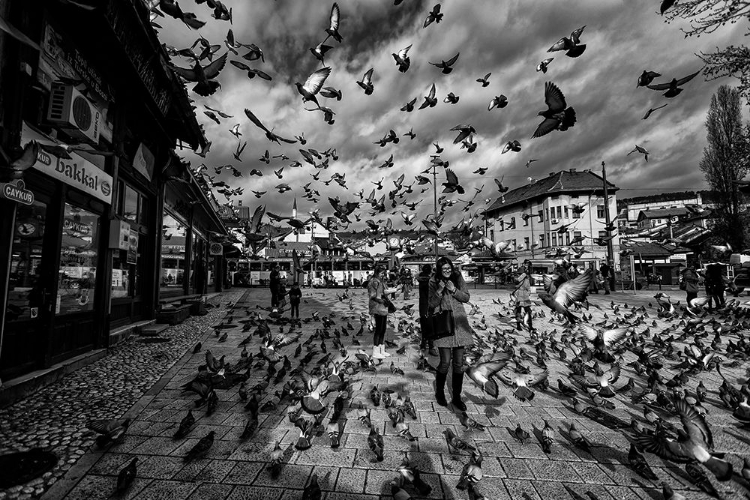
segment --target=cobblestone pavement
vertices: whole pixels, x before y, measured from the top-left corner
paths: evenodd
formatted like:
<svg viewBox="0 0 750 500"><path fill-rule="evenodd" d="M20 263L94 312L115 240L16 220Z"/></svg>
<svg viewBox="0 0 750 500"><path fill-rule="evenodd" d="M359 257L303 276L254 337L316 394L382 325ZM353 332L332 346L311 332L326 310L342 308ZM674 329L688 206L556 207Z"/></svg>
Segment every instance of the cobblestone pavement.
<svg viewBox="0 0 750 500"><path fill-rule="evenodd" d="M72 468L94 443L94 434L85 428L88 420L119 418L137 402L197 340L205 336L206 329L224 315L223 306L242 297L245 290L233 290L214 297L208 304L222 307L211 308L208 315L201 317L191 317L181 324L167 329L162 335L172 339L165 343L143 343L135 336L112 348L103 359L82 368L10 407L0 410L0 454L39 448L51 451L59 457L57 465L42 477L23 485L0 491L0 499L38 497Z"/></svg>
<svg viewBox="0 0 750 500"><path fill-rule="evenodd" d="M433 375L415 369L418 349L407 334L396 332L396 322L413 319L398 311L385 338L407 348L402 356L395 353L372 373L359 373L351 377L352 394L340 448L332 450L327 434L314 438L312 447L302 452L293 448L301 432L287 418L288 403L283 403L274 411L260 412L258 432L246 441L239 439L248 415L236 389L218 390L218 408L209 417L204 407L195 409L196 396L179 388L194 377L209 348L216 358L226 355L227 363L239 360L238 343L247 336L239 325L225 330L229 339L224 344L205 327L210 323L199 319L204 351L193 355L192 347L198 334L180 343L184 356L150 389L154 376L132 393L146 393L126 414L134 419L122 443L98 450L85 430L70 438L84 457L44 497L51 499L96 499L112 496L119 470L134 457L139 457L137 478L120 498L155 499L298 499L313 474L317 475L326 500L391 498L389 484L406 452L432 490L428 498L468 498L456 485L469 455L449 453L443 433L447 428L482 449L484 477L476 487L487 499L563 499L567 498L630 499L661 499L662 481L689 499L709 498L692 483L684 468L645 453L659 480L642 479L628 464L628 441L622 431L613 431L574 411L568 399L556 390L557 377L565 378L570 371L554 352L549 362L551 388L525 403L514 398L511 389L500 384L500 397L492 400L467 379L463 390L470 417L488 427L483 431L467 431L451 408L434 404ZM713 370L692 378L687 385L693 392L699 378L710 390L705 404L717 451L724 452L738 474L744 457L750 456L750 433L742 429L717 397L721 377ZM332 332L350 322L355 328L342 338L350 356L357 351L356 340L369 352L371 333L356 338L360 313L367 311L364 289L350 290L351 302L338 300L341 290L304 290L301 318L308 318L316 311L323 317L333 312ZM628 307L644 306L649 318L635 330L659 332L669 324L648 306L654 292L624 293L591 296L593 322L626 316ZM406 418L414 443L397 436L383 407L374 407L368 396L373 385L409 396L417 409L417 420ZM508 330L495 313L509 313L492 299L508 300L507 290L470 290L479 312L469 318L481 338L496 328ZM91 401L69 403L81 407L68 413L68 418L77 413L78 430L88 418L120 415L125 408L95 413L89 409L107 405L113 398L105 394L109 385L129 383L121 376L102 375L107 381ZM369 429L356 418L359 403L372 410L373 425L384 435L385 459L377 463L366 442ZM37 413L56 407L70 385L91 384L94 371L52 389L32 407ZM268 290L252 289L232 311L235 322L245 316L245 308L253 314L269 301ZM643 405L633 405L630 395L616 395L613 414L629 422L634 418L643 421ZM710 479L723 498L744 498L749 483L739 477L723 483ZM215 442L205 456L188 462L183 457L208 432L215 431ZM284 465L279 479L273 479L267 465L274 441L279 441L284 452ZM571 422L594 443L590 453L575 448L565 436ZM198 420L186 439L175 440L172 436L189 407ZM535 311L545 311L546 317L534 319L539 331L562 333L563 325L550 319L547 308L536 306ZM546 420L554 430L554 441L550 455L543 452L537 435ZM746 381L746 362L722 371L735 386ZM2 414L2 419L37 421L36 417L24 414L26 401ZM625 364L617 387L634 377L638 392L646 383ZM301 342L323 327L320 321L303 322ZM519 423L533 435L521 445L510 432ZM247 386L252 387L266 375L266 367L251 370ZM143 362L153 363L153 355L128 360L137 370ZM676 373L668 367L677 361L666 360L662 374L666 380ZM296 343L280 349L297 365L293 355ZM317 353L307 368L318 366L320 340L314 341ZM260 338L254 336L247 350L257 354ZM534 351L522 334L516 347ZM391 359L406 375L394 375L390 369ZM722 337L722 352L728 340L737 341L736 334ZM26 423L25 433L37 435L38 429ZM611 299L621 306L617 313L610 306ZM214 313L207 317L215 324L221 319ZM269 398L281 384L266 389ZM271 323L272 334L278 333L281 326ZM628 351L624 362L634 361L634 355ZM413 498L419 498L415 489L406 487ZM581 401L592 404L586 395L579 395ZM329 352L336 353L327 339ZM681 351L685 344L674 342ZM526 362L535 371L534 361Z"/></svg>

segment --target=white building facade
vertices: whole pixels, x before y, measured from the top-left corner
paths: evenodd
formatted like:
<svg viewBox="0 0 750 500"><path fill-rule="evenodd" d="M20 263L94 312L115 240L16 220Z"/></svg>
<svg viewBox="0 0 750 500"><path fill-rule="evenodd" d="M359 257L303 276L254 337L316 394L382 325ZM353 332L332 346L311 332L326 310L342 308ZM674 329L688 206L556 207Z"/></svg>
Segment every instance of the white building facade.
<svg viewBox="0 0 750 500"><path fill-rule="evenodd" d="M549 258L552 254L583 253L581 259L602 261L606 259L606 217L603 178L589 170L579 171L572 169L568 171L554 172L547 177L510 191L494 202L486 212L486 235L495 242L510 241L505 251L516 254L519 260ZM616 187L608 182L610 218L614 218L616 214ZM619 253L619 237L615 231L613 241L613 254Z"/></svg>

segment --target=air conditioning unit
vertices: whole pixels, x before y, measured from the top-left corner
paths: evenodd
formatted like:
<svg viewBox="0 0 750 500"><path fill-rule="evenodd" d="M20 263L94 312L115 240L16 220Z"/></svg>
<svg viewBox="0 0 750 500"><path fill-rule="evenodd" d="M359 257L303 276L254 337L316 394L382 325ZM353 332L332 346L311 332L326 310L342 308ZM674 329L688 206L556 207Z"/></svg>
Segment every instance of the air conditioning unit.
<svg viewBox="0 0 750 500"><path fill-rule="evenodd" d="M551 219L551 224L559 224L559 219Z"/></svg>
<svg viewBox="0 0 750 500"><path fill-rule="evenodd" d="M84 96L71 85L54 82L52 87L47 115L47 120L57 125L68 133L72 137L98 145L102 116L99 110Z"/></svg>

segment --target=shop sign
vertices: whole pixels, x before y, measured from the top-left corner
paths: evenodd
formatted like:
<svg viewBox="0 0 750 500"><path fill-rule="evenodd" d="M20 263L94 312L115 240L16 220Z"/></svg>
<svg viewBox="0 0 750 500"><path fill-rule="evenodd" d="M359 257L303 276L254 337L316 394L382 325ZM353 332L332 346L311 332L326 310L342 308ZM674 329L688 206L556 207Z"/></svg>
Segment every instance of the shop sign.
<svg viewBox="0 0 750 500"><path fill-rule="evenodd" d="M83 80L88 88L94 92L102 102L114 102L113 93L101 76L89 63L75 47L68 42L48 24L45 27L44 39L42 45L45 55L52 64L57 67L64 76Z"/></svg>
<svg viewBox="0 0 750 500"><path fill-rule="evenodd" d="M36 163L31 167L80 190L108 204L112 203L113 180L111 176L92 163L80 156L71 152L70 159L63 159L44 151L40 147ZM24 124L22 131L22 146L32 140L47 142L51 140L36 132Z"/></svg>
<svg viewBox="0 0 750 500"><path fill-rule="evenodd" d="M145 144L141 143L138 148L134 156L132 163L134 168L143 175L150 181L152 180L154 165L154 155Z"/></svg>
<svg viewBox="0 0 750 500"><path fill-rule="evenodd" d="M26 205L31 205L34 201L34 196L33 192L25 188L25 183L21 180L16 180L15 182L7 183L0 183L0 197L19 203Z"/></svg>
<svg viewBox="0 0 750 500"><path fill-rule="evenodd" d="M142 83L160 112L166 116L172 101L171 90L169 86L170 78L164 59L149 42L137 17L134 9L126 3L118 0L109 0L104 15L116 37L120 42L120 46L136 71Z"/></svg>
<svg viewBox="0 0 750 500"><path fill-rule="evenodd" d="M91 232L91 226L88 224L79 222L69 219L64 219L63 228L67 231L71 233L75 233L78 235L89 235Z"/></svg>

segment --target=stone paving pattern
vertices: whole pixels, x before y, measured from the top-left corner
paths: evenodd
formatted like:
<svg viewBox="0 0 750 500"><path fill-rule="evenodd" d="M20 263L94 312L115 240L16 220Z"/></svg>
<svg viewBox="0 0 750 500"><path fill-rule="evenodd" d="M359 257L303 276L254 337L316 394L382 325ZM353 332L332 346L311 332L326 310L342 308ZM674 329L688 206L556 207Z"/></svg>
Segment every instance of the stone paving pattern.
<svg viewBox="0 0 750 500"><path fill-rule="evenodd" d="M168 329L169 343L141 343L135 335L110 349L105 357L68 375L59 381L0 411L0 454L40 448L54 452L59 458L57 465L42 477L31 481L27 484L0 491L0 499L37 497L54 484L89 450L94 442L94 435L85 427L89 420L119 418L128 410L184 355L185 351L206 335L206 330L226 313L219 306L241 298L245 290L233 290L216 297L208 302L214 306L206 316L191 317L181 324Z"/></svg>
<svg viewBox="0 0 750 500"><path fill-rule="evenodd" d="M628 465L626 437L574 412L567 399L555 390L557 377L565 377L569 370L556 357L548 362L552 389L538 393L532 402L519 402L502 383L497 401L487 397L467 379L464 397L471 417L489 427L483 432L465 430L452 410L433 403L433 374L416 371L417 346L390 325L386 338L407 346L406 354L390 357L375 372L352 376L353 393L340 449L331 449L327 435L314 439L312 448L303 452L293 448L300 431L287 419L287 404L281 404L276 411L260 414L260 428L247 442L238 440L247 418L236 388L218 391L220 401L216 412L206 417L204 408L193 411L198 421L184 441L171 438L187 409L194 407L195 394L180 391L180 386L194 377L198 366L205 362L205 348L233 363L239 356L238 342L246 336L239 327L228 330L229 340L222 344L200 320L204 351L192 355L192 343L180 342L184 356L125 415L135 418L122 443L101 451L94 446L43 498L90 499L109 498L114 490L118 471L135 456L139 457L138 476L123 498L152 499L298 499L312 474L316 473L327 500L392 498L388 485L406 452L433 489L429 498L468 498L455 487L468 455L450 455L442 432L449 427L461 438L478 443L484 455L484 477L476 488L488 499L542 499L589 498L628 500L661 498L662 480L688 499L709 498L692 484L684 469L650 454L645 455L659 478L655 483L638 476ZM743 431L718 399L716 390L722 379L714 372L699 375L710 392L707 406L717 451L724 451L738 473L742 467L742 457L750 456L750 433ZM336 299L341 290L304 290L301 315L304 319L317 310L321 316L334 312L335 329L349 322L358 330L360 313L366 310L366 291L351 289L352 304ZM419 439L412 443L397 437L383 407L375 408L367 395L374 384L410 396L418 411L417 421L407 420L411 433ZM495 314L504 308L491 302L494 297L507 302L507 290L470 290L480 312L470 318L478 326L483 314L490 328L502 327ZM385 439L385 461L375 463L365 440L369 429L356 419L356 406L360 402L372 409L372 419ZM655 301L646 291L634 296L627 292L589 298L603 310L591 309L595 322L616 315L609 307L610 300L636 307ZM522 446L509 433L519 422L529 431L541 429L546 419L556 432L551 455L545 454L534 437ZM267 290L253 288L235 307L236 319L270 301ZM575 448L563 436L570 421L596 444L590 454ZM186 463L184 454L211 430L216 431L216 441L205 457ZM631 404L630 396L617 396L614 414L625 420L642 419L642 406ZM271 478L266 463L275 440L285 449L283 472L278 479ZM723 483L712 481L724 498L744 498L746 484L741 479ZM562 332L562 324L551 321L545 309L546 317L535 319L537 329ZM745 365L723 371L736 384L745 374ZM633 375L640 389L645 382L625 365L617 387ZM323 325L319 322L303 323L303 340ZM252 387L265 373L265 368L253 371L247 387ZM364 336L356 338L369 353L371 336L366 327ZM406 372L406 376L394 376L389 369L391 359ZM357 351L352 337L342 337L350 355ZM20 418L18 404L1 417ZM91 445L91 436L81 434L81 449ZM258 352L259 337L254 337L248 351ZM292 356L296 343L280 350L284 354ZM656 318L656 309L650 308L648 322ZM220 318L214 312L209 317L215 325ZM672 374L666 367L661 373L668 379ZM692 391L698 380L694 377L688 385ZM403 312L396 313L396 320L407 318ZM278 333L280 326L271 324L272 333ZM81 375L79 384L92 382ZM625 354L626 363L635 357L630 353ZM657 320L661 329L667 325L664 320ZM130 360L137 366L144 358ZM417 492L407 487L414 499Z"/></svg>

